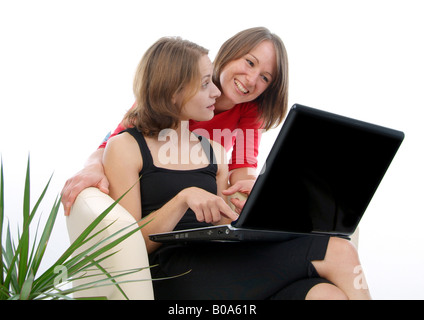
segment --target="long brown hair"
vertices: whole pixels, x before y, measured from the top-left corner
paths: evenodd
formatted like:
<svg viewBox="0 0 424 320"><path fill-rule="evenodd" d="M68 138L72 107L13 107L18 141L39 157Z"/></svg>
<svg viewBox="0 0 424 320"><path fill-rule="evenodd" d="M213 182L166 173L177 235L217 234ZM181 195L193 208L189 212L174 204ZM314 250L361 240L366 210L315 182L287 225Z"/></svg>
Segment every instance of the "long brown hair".
<svg viewBox="0 0 424 320"><path fill-rule="evenodd" d="M276 60L277 69L276 75L269 87L256 99L261 117L262 123L262 127L267 130L280 124L286 115L288 108L288 59L286 50L283 41L276 35L270 32L267 28L261 27L257 27L244 30L238 33L226 41L221 47L214 62L214 68L213 81L222 92L220 81L220 74L224 67L230 62L240 58L248 53L263 41L267 40L271 41L274 45L276 53Z"/></svg>
<svg viewBox="0 0 424 320"><path fill-rule="evenodd" d="M124 125L127 127L133 126L146 135L156 135L163 129L171 128L175 129L178 125L181 109L188 100L195 95L200 86L201 77L198 63L201 57L208 54L208 50L196 44L178 37L165 37L160 39L147 50L140 62L136 71L133 86L133 91L136 98L136 106L128 111L124 118ZM183 92L183 100L182 105L178 106L174 105L172 101L175 94Z"/></svg>

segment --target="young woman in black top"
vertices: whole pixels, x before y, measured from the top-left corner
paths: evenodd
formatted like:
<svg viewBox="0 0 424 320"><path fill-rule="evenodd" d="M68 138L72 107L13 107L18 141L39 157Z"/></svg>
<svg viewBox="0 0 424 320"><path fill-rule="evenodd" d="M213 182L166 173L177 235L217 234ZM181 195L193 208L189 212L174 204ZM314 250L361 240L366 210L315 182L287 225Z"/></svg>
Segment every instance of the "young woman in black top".
<svg viewBox="0 0 424 320"><path fill-rule="evenodd" d="M106 175L110 183L110 196L117 199L141 177L139 181L121 203L138 221L141 217L154 218L142 230L151 264L158 264L152 271L153 278L176 275L191 270L189 274L170 280L153 281L156 299L365 299L370 298L363 275L355 273L360 266L356 250L347 240L324 237L304 237L280 243L226 243L171 245L161 245L148 239L149 234L184 228L227 223L237 219L237 214L230 209L222 192L228 187L228 170L225 159L226 154L221 145L188 131L188 120L205 121L213 117L215 100L221 93L212 81L212 64L205 49L193 43L176 38L162 38L147 51L139 64L134 82L134 88L137 104L125 117L135 127L111 139L106 148L103 160Z"/></svg>

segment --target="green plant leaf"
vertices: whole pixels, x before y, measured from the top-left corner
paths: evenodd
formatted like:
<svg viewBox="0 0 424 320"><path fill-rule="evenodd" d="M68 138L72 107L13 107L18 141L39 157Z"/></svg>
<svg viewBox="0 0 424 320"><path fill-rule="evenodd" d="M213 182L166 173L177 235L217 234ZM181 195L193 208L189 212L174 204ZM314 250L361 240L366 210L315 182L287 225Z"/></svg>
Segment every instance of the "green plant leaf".
<svg viewBox="0 0 424 320"><path fill-rule="evenodd" d="M105 210L81 233L56 262L55 265L61 265L69 258L70 258L73 253L88 241L87 238L90 239L96 235L88 238L92 232L106 216L119 202L132 188L132 187L115 201ZM86 251L89 252L95 248L91 248Z"/></svg>
<svg viewBox="0 0 424 320"><path fill-rule="evenodd" d="M115 271L116 275L113 275L106 271L110 277L104 277L100 279L89 282L84 283L77 286L65 290L61 290L59 294L62 295L68 295L95 287L97 288L102 287L107 287L112 285L111 280L115 286L120 285L126 283L131 283L145 281L150 281L150 279L143 279L129 280L117 281L118 278L153 267L153 266L146 267L126 270L124 271ZM68 280L71 281L86 279L99 276L100 275L104 275L103 271L93 274L79 276ZM57 295L53 292L49 292L49 297ZM89 267L96 266L97 262L101 261L97 261ZM95 300L99 297L94 297ZM88 271L94 271L89 269ZM169 278L174 278L173 276ZM78 300L82 298L77 298ZM174 277L181 276L179 275Z"/></svg>
<svg viewBox="0 0 424 320"><path fill-rule="evenodd" d="M7 272L6 277L4 282L4 286L8 288L11 286L14 292L18 292L19 288L17 276L17 269L15 263L16 250L14 247L11 235L10 228L10 224L8 224L6 236L6 245L5 249L6 249L3 253L4 262L6 263L6 268Z"/></svg>
<svg viewBox="0 0 424 320"><path fill-rule="evenodd" d="M28 299L30 296L32 287L34 280L34 275L32 271L31 271L28 277L26 278L20 291L20 300L28 300Z"/></svg>
<svg viewBox="0 0 424 320"><path fill-rule="evenodd" d="M109 278L125 298L127 300L129 300L128 296L125 293L116 281L116 278L115 278L105 269L98 263L95 261L93 261L96 265L98 269L100 269L103 273L104 274Z"/></svg>
<svg viewBox="0 0 424 320"><path fill-rule="evenodd" d="M0 163L0 216L0 289L1 287L0 294L0 300L4 300L7 296L3 289L4 279L4 274L3 269L4 271L3 254L3 248L2 244L3 234L4 211L4 188L3 167L3 160L1 156Z"/></svg>
<svg viewBox="0 0 424 320"><path fill-rule="evenodd" d="M35 274L38 270L40 265L47 247L48 242L50 238L60 207L60 198L56 198L55 202L47 220L42 234L39 240L37 249L34 254L34 256L31 260L31 269Z"/></svg>
<svg viewBox="0 0 424 320"><path fill-rule="evenodd" d="M0 285L0 295L1 299L0 300L4 300L8 299L9 295L10 297L10 293L8 289L8 287L7 289L4 285Z"/></svg>
<svg viewBox="0 0 424 320"><path fill-rule="evenodd" d="M107 241L121 233L122 233L132 226L130 225L120 230L99 242L95 245L89 248L75 257L71 257L81 246L101 232L103 229L91 236L92 232L102 220L118 203L131 189L132 187L113 203L93 221L71 245L59 259L42 275L34 281L33 287L35 291L41 291L41 289L46 290L53 287L53 282L56 275L54 273L54 267L62 265L66 266L69 275L73 275L77 270L82 270L95 259L109 250L110 250L130 236L141 229L146 223L132 230L105 246L98 249L98 247Z"/></svg>
<svg viewBox="0 0 424 320"><path fill-rule="evenodd" d="M32 222L46 193L52 179L52 175L31 211L30 208L30 157L28 156L23 203L23 221L22 228L18 227L17 244L10 231L10 224L8 224L6 237L3 232L5 212L4 205L4 184L3 163L1 159L0 178L0 249L1 256L0 269L0 299L70 299L68 295L77 291L86 289L92 286L107 286L114 285L126 296L119 284L143 280L126 280L120 281L120 277L148 268L147 267L110 273L110 272L101 266L102 262L118 252L113 250L117 245L141 229L150 221L129 225L99 241L82 252L75 254L82 246L111 226L113 222L99 231L95 229L104 218L132 188L132 187L97 217L57 260L57 261L38 277L37 273L45 253L61 204L59 196L54 203L44 226L40 226L41 216L38 222L35 232L34 242L31 242L30 232ZM82 285L63 290L55 281L56 275L55 268L59 266L64 266L67 271L64 283L69 283L74 280L88 278L92 276L102 276L101 279L86 282ZM94 268L99 271L87 275L84 273Z"/></svg>
<svg viewBox="0 0 424 320"><path fill-rule="evenodd" d="M30 181L29 174L29 160L28 158L26 181L25 179L24 212L24 217L22 235L18 230L18 247L13 249L13 241L10 236L10 227L8 230L7 244L9 244L8 249L9 267L7 271L6 279L4 281L4 285L7 286L11 283L16 293L20 291L25 281L29 271L28 257L29 253L29 240L30 226L36 212L35 210L29 215L29 188ZM41 200L41 198L37 203L37 208ZM16 262L18 266L14 266ZM42 195L43 198L45 192Z"/></svg>
<svg viewBox="0 0 424 320"><path fill-rule="evenodd" d="M23 228L19 243L19 256L17 256L19 265L18 280L19 286L22 287L26 279L26 276L28 272L28 258L29 244L30 222L30 157L28 156L25 184L23 204Z"/></svg>
<svg viewBox="0 0 424 320"><path fill-rule="evenodd" d="M68 257L63 261L63 256L59 258L55 264L51 267L42 275L35 282L34 286L37 290L41 287L51 286L53 280L55 276L53 271L54 271L55 266L63 265L68 269L68 274L72 275L86 266L101 255L107 252L126 239L136 232L137 232L145 225L138 226L121 236L107 244L103 246L100 246L107 242L111 239L116 237L120 233L122 233L129 228L133 227L135 225L131 225L127 226L100 241L96 244L89 248L85 250L81 253L72 258L68 261L65 260L71 256L65 255ZM80 247L80 246L73 248L72 253Z"/></svg>

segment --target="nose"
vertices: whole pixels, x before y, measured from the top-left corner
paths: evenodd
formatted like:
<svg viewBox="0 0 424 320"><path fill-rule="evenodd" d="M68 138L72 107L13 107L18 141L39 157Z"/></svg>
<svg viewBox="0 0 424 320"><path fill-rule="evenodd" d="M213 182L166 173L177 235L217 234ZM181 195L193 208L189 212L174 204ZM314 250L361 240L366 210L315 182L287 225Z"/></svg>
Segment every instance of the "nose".
<svg viewBox="0 0 424 320"><path fill-rule="evenodd" d="M257 70L250 70L250 71L246 76L246 84L250 86L254 86L256 83L260 75L260 72Z"/></svg>
<svg viewBox="0 0 424 320"><path fill-rule="evenodd" d="M212 82L211 81L212 86L210 96L215 99L221 96L221 92L216 85Z"/></svg>

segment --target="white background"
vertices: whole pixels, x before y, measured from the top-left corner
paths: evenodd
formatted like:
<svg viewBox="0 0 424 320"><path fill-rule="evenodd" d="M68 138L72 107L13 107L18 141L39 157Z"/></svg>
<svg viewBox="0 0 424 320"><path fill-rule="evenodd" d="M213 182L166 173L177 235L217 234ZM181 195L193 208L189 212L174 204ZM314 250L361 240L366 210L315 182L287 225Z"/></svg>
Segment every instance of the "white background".
<svg viewBox="0 0 424 320"><path fill-rule="evenodd" d="M290 104L299 103L405 131L406 138L360 224L359 252L374 299L424 299L422 270L424 262L423 201L424 162L423 143L424 131L421 119L424 105L424 81L423 6L420 0L314 1L297 0L227 1L187 1L71 0L0 0L0 152L4 161L7 215L15 231L17 217L21 215L21 203L27 157L30 152L33 202L39 194L52 173L54 177L44 209L46 215L55 197L59 194L66 179L79 170L90 153L95 150L107 132L113 130L133 101L132 78L139 60L146 49L161 36L178 35L209 48L211 60L223 42L238 31L255 26L265 26L282 37L288 51L290 63ZM48 247L48 259L53 261L68 244L64 216L60 213L53 238ZM260 154L262 162L279 130L273 130L263 136Z"/></svg>

